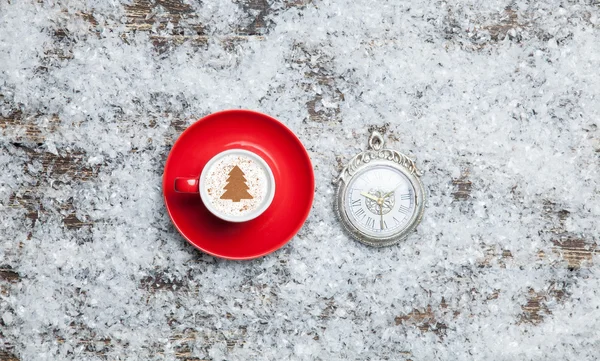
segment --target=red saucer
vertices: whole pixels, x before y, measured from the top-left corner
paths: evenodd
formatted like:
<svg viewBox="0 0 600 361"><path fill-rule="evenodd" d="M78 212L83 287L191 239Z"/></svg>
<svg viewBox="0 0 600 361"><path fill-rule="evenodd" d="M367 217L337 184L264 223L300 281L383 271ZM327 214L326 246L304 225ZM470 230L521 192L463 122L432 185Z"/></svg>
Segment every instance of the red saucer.
<svg viewBox="0 0 600 361"><path fill-rule="evenodd" d="M246 110L228 110L209 115L199 120L183 132L174 145L165 164L163 179L163 190L166 207L175 226L190 243L199 249L214 256L230 259L247 259L256 258L272 252L283 246L299 231L309 214L314 196L314 174L309 156L299 139L285 126L274 118L257 112ZM210 213L203 204L198 194L175 193L174 188L175 177L198 177L205 165L214 155L231 148L245 149L256 153L268 163L274 175L276 186L275 196L269 208L261 215L255 219L244 223L232 223L221 220Z"/></svg>

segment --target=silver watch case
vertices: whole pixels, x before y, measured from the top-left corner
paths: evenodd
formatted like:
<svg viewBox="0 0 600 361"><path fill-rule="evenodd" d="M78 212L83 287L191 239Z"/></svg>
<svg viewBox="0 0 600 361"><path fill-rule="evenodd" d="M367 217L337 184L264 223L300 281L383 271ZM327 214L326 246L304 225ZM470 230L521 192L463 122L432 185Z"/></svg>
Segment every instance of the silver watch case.
<svg viewBox="0 0 600 361"><path fill-rule="evenodd" d="M417 168L414 161L405 155L395 150L383 148L383 137L377 132L373 132L369 140L369 148L353 157L348 164L344 167L336 181L338 185L335 195L334 209L346 232L356 240L369 246L380 247L393 245L407 238L410 233L415 230L422 219L425 207L426 197L425 190L420 178L422 174ZM352 224L346 211L345 199L349 184L352 178L358 176L372 167L381 165L392 168L404 174L410 182L415 191L415 211L406 226L391 236L381 237L373 237L362 232Z"/></svg>

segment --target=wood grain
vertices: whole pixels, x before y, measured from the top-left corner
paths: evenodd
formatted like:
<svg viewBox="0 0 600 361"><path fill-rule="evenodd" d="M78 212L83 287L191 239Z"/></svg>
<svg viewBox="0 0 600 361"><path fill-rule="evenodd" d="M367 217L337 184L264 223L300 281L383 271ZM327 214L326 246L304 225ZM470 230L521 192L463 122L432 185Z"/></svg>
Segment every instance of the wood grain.
<svg viewBox="0 0 600 361"><path fill-rule="evenodd" d="M146 0L135 0L129 5L124 6L126 14L126 26L131 31L148 31L152 30L158 32L168 30L171 35L182 35L186 34L191 35L190 30L196 35L205 35L204 27L198 23L198 17L190 5L177 0L158 0L154 1Z"/></svg>
<svg viewBox="0 0 600 361"><path fill-rule="evenodd" d="M19 275L11 266L7 265L0 265L0 282L3 281L14 283L18 282L19 280Z"/></svg>
<svg viewBox="0 0 600 361"><path fill-rule="evenodd" d="M545 317L552 314L552 310L548 307L548 303L558 303L562 302L567 294L564 290L564 285L552 284L548 290L536 292L532 289L528 290L527 302L521 307L523 312L520 318L520 322L535 324L542 323Z"/></svg>
<svg viewBox="0 0 600 361"><path fill-rule="evenodd" d="M544 216L552 226L545 232L553 237L551 252L560 256L564 261L568 269L575 270L590 264L593 262L593 257L599 251L596 243L585 239L579 235L568 233L566 226L567 220L571 217L571 213L567 210L561 207L560 204L546 200L543 206ZM540 257L546 256L542 250Z"/></svg>
<svg viewBox="0 0 600 361"><path fill-rule="evenodd" d="M140 284L140 288L144 289L152 293L163 290L172 292L186 290L190 290L189 284L183 279L175 278L163 272L157 272L152 275L150 275L142 279Z"/></svg>
<svg viewBox="0 0 600 361"><path fill-rule="evenodd" d="M519 17L516 11L509 6L504 11L496 22L491 24L482 26L479 28L475 29L475 32L488 32L492 42L496 42L501 41L508 37L511 40L520 40L520 38L518 30L530 26L529 22L520 18Z"/></svg>
<svg viewBox="0 0 600 361"><path fill-rule="evenodd" d="M19 359L13 354L7 351L4 351L0 350L0 360L3 361L19 361Z"/></svg>
<svg viewBox="0 0 600 361"><path fill-rule="evenodd" d="M8 296L10 289L10 285L19 282L20 278L19 274L11 266L7 265L0 265L0 296ZM3 327L7 327L6 326L1 316L0 319L0 361L20 361L12 352L12 347L10 344L6 343L4 339L5 337L2 332ZM9 312L10 309L1 309L3 313L5 312Z"/></svg>
<svg viewBox="0 0 600 361"><path fill-rule="evenodd" d="M342 122L340 111L340 105L344 100L344 95L339 89L336 84L337 80L332 70L332 59L319 48L309 48L302 44L296 44L294 48L292 62L304 65L304 76L308 81L303 86L308 94L313 94L312 99L305 104L309 114L309 120L315 122L332 122L337 123ZM315 89L316 85L320 89Z"/></svg>
<svg viewBox="0 0 600 361"><path fill-rule="evenodd" d="M465 201L469 199L471 193L472 183L469 179L470 172L468 168L464 168L461 173L460 177L451 181L454 187L454 191L452 195L456 201Z"/></svg>
<svg viewBox="0 0 600 361"><path fill-rule="evenodd" d="M15 108L14 110L5 116L0 116L0 130L14 142L43 143L45 132L52 132L59 120L57 116L46 116L39 114L25 116L20 108ZM47 124L45 127L38 125L43 122ZM2 96L0 93L0 100Z"/></svg>
<svg viewBox="0 0 600 361"><path fill-rule="evenodd" d="M36 146L26 146L20 143L13 143L12 147L24 150L28 158L27 165L38 161L42 168L38 174L33 175L38 179L38 186L42 183L47 184L51 183L58 188L64 182L71 184L78 182L89 180L96 176L100 166L89 166L87 163L88 155L82 152L76 151L63 151L62 148L58 154L49 153L40 147ZM41 201L43 197L43 192L36 187L21 190L17 193L13 193L9 198L9 204L13 207L21 207L27 210L26 216L32 220L32 227L34 226L37 219L47 211L42 205ZM63 222L68 229L75 229L91 225L91 223L78 219L75 213L72 199L70 199L60 204L61 214L66 214L63 217ZM25 168L24 173L29 173Z"/></svg>
<svg viewBox="0 0 600 361"><path fill-rule="evenodd" d="M436 316L431 305L427 305L424 309L414 309L409 313L395 317L395 325L406 325L416 327L422 332L434 332L438 337L443 337L448 327L445 323L437 321ZM443 299L438 309L443 313L448 312L448 306L444 300Z"/></svg>
<svg viewBox="0 0 600 361"><path fill-rule="evenodd" d="M596 243L592 243L580 238L567 236L566 238L557 239L553 241L552 251L562 257L566 262L569 269L577 269L591 263L593 260L593 255L598 253L598 248Z"/></svg>
<svg viewBox="0 0 600 361"><path fill-rule="evenodd" d="M470 51L481 51L499 43L506 39L519 43L523 40L523 33L534 25L531 20L522 18L510 5L503 10L492 15L491 18L481 23L468 28L461 26L460 15L449 9L448 13L443 22L443 34L444 38ZM535 34L543 39L548 35L545 34Z"/></svg>

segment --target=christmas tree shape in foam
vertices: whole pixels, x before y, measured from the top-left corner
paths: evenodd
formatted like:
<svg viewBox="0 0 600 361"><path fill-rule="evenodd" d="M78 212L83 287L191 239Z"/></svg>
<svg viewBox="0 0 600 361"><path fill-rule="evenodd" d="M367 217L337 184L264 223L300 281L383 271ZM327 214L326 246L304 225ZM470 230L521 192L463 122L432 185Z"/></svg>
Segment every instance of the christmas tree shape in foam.
<svg viewBox="0 0 600 361"><path fill-rule="evenodd" d="M219 198L221 199L228 199L234 202L238 202L242 199L253 199L252 195L249 194L247 190L249 189L243 172L236 164L230 172L227 181L227 185L223 188L227 191Z"/></svg>

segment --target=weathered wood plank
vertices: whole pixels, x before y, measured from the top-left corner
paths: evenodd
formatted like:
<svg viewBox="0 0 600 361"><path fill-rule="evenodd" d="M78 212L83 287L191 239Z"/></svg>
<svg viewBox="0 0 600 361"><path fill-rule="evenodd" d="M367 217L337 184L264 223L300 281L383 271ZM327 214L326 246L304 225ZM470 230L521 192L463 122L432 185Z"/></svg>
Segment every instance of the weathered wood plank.
<svg viewBox="0 0 600 361"><path fill-rule="evenodd" d="M242 9L253 16L254 20L248 25L234 29L233 33L218 36L207 34L205 27L201 22L201 18L192 6L180 0L135 0L130 4L124 6L126 15L125 22L127 31L122 38L127 39L127 32L151 32L150 38L159 53L168 51L170 47L188 42L198 45L207 44L210 39L217 39L232 46L249 38L262 39L269 27L266 18L273 10L266 0L247 0L241 3ZM56 125L61 122L56 115L34 114L26 114L18 105L14 105L14 109L10 114L0 117L0 130L14 142L43 143L45 139L45 134L51 133L56 130ZM65 28L59 28L54 31L54 38L56 42L56 49L49 48L45 53L46 62L48 66L59 60L72 58L71 50L75 37ZM70 13L64 12L65 16L77 16L88 22L90 35L95 34L98 23L93 14L88 14L80 12ZM306 1L291 1L286 3L288 7L306 5ZM43 127L39 125L41 117L49 119ZM0 94L0 101L4 100L2 94Z"/></svg>
<svg viewBox="0 0 600 361"><path fill-rule="evenodd" d="M547 315L553 314L547 304L550 302L554 303L557 302L562 302L565 298L566 294L564 290L558 287L558 285L551 285L547 291L535 292L534 290L530 289L528 293L526 305L525 303L522 307L523 312L520 317L520 322L535 324L541 323Z"/></svg>
<svg viewBox="0 0 600 361"><path fill-rule="evenodd" d="M200 23L202 17L197 14L194 7L180 0L136 0L131 4L125 6L126 18L126 26L129 31L141 31L166 32L170 35L190 36L207 35L206 27ZM273 12L272 8L267 0L246 0L240 3L243 10L254 19L247 25L234 29L234 35L245 36L261 35L267 32L269 24L266 17ZM287 7L304 6L306 2L288 2Z"/></svg>
<svg viewBox="0 0 600 361"><path fill-rule="evenodd" d="M472 187L472 183L469 179L470 172L468 168L464 168L459 178L453 179L452 182L455 190L452 195L456 201L467 201L470 197Z"/></svg>
<svg viewBox="0 0 600 361"><path fill-rule="evenodd" d="M182 2L178 0L159 0L155 1L143 0L135 0L129 5L124 6L127 18L126 23L127 29L131 31L167 31L172 35L201 35L205 35L205 30L202 24L198 24L198 17L195 13L191 5Z"/></svg>
<svg viewBox="0 0 600 361"><path fill-rule="evenodd" d="M4 281L14 283L18 281L19 281L19 275L11 266L7 265L0 265L0 282Z"/></svg>
<svg viewBox="0 0 600 361"><path fill-rule="evenodd" d="M5 134L10 139L14 142L43 143L45 133L54 131L59 120L57 116L45 116L41 114L37 114L25 116L19 107L15 107L15 109L6 116L0 116L0 132ZM44 125L40 127L40 123L44 123ZM0 99L2 99L2 94L0 94Z"/></svg>
<svg viewBox="0 0 600 361"><path fill-rule="evenodd" d="M61 125L61 119L55 115L45 115L41 114L29 115L24 115L22 111L17 109L5 117L0 116L0 135L4 136L3 143L26 148L35 148L43 144L46 139L46 135L55 133ZM165 136L164 140L164 144L170 144L189 126L185 119L173 119ZM155 126L156 122L151 119L148 125L137 123L135 119L123 119L119 126L126 128L134 125L142 129Z"/></svg>
<svg viewBox="0 0 600 361"><path fill-rule="evenodd" d="M511 6L507 6L503 11L493 15L490 19L467 29L461 26L453 9L449 10L445 20L443 22L443 34L445 39L454 42L464 48L475 51L480 51L488 47L498 43L507 38L512 41L519 42L523 41L523 33L532 26L532 22L522 17ZM537 36L543 36L541 33Z"/></svg>
<svg viewBox="0 0 600 361"><path fill-rule="evenodd" d="M211 40L218 40L230 47L231 47L238 43L245 41L249 39L264 40L264 36L260 35L232 35L217 37L218 36L198 35L170 35L166 36L160 35L153 35L149 37L159 53L163 53L169 50L169 46L180 45L188 42L197 45L205 45Z"/></svg>
<svg viewBox="0 0 600 361"><path fill-rule="evenodd" d="M9 204L13 207L22 207L28 211L26 216L32 220L32 226L35 225L36 220L40 217L40 213L47 212L40 203L43 197L42 191L37 187L42 184L46 185L50 183L58 187L63 182L69 183L87 181L96 176L100 167L99 165L90 166L87 162L88 155L80 151L66 151L60 150L55 154L45 151L39 147L35 146L28 146L18 143L13 143L12 146L25 151L28 157L28 164L39 164L41 167L36 174L38 181L38 185L31 188L21 189L9 196ZM63 222L68 229L76 229L92 223L81 220L76 217L72 199L62 203L59 207L63 214L67 214L63 218ZM29 171L25 168L24 173Z"/></svg>
<svg viewBox="0 0 600 361"><path fill-rule="evenodd" d="M19 361L19 360L14 354L7 351L4 351L0 350L0 361Z"/></svg>
<svg viewBox="0 0 600 361"><path fill-rule="evenodd" d="M406 314L395 317L395 325L407 325L417 327L422 332L432 332L441 337L443 337L448 327L445 323L437 321L431 305L427 305L424 309L414 309L410 312ZM444 313L450 311L446 309L449 307L443 299L439 307Z"/></svg>
<svg viewBox="0 0 600 361"><path fill-rule="evenodd" d="M308 111L310 121L319 122L341 122L340 105L344 100L344 95L338 88L336 84L337 80L332 70L332 59L328 56L320 49L308 48L303 44L296 44L291 61L295 63L304 65L306 70L303 76L308 80L303 86L308 94L314 94L311 99L305 105Z"/></svg>
<svg viewBox="0 0 600 361"><path fill-rule="evenodd" d="M480 33L485 32L489 33L490 38L492 42L496 42L504 40L507 36L511 40L520 40L520 29L526 28L530 25L529 21L520 18L515 10L508 6L500 16L496 23L485 25L474 29L474 33Z"/></svg>
<svg viewBox="0 0 600 361"><path fill-rule="evenodd" d="M563 289L564 285L553 284L547 290L536 292L531 289L528 291L527 302L521 306L523 312L516 321L520 323L540 324L547 315L551 315L552 311L548 305L550 303L562 302L566 297L566 293ZM434 309L430 304L425 307L420 309L413 309L411 312L395 317L395 325L405 325L416 327L422 332L432 332L442 338L448 327L448 325L437 320ZM459 315L462 311L450 309L444 299L437 308L438 312L444 315L450 313L454 317ZM499 298L499 290L484 298L489 301Z"/></svg>
<svg viewBox="0 0 600 361"><path fill-rule="evenodd" d="M553 236L551 251L555 254L558 254L565 262L569 269L577 269L586 265L590 265L593 260L593 256L599 252L597 245L594 241L583 239L581 236L569 233L566 229L566 222L571 217L571 213L556 203L546 200L543 206L543 215L552 226L545 232ZM544 253L540 251L540 257L545 257Z"/></svg>
<svg viewBox="0 0 600 361"><path fill-rule="evenodd" d="M490 247L485 251L485 255L484 259L479 262L479 267L492 267L492 265L496 265L501 268L506 268L506 262L513 258L511 250L498 250L495 248Z"/></svg>
<svg viewBox="0 0 600 361"><path fill-rule="evenodd" d="M173 277L164 272L156 272L155 274L147 276L141 280L140 287L144 289L153 293L160 290L172 292L180 291L185 290L189 290L190 286L185 280Z"/></svg>
<svg viewBox="0 0 600 361"><path fill-rule="evenodd" d="M568 237L566 238L558 239L553 241L552 251L560 255L566 262L569 269L576 269L591 263L593 259L593 255L599 252L597 245L594 243L590 243L583 239L574 237Z"/></svg>

